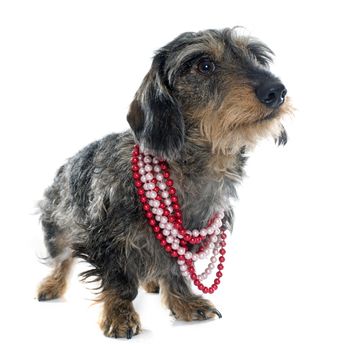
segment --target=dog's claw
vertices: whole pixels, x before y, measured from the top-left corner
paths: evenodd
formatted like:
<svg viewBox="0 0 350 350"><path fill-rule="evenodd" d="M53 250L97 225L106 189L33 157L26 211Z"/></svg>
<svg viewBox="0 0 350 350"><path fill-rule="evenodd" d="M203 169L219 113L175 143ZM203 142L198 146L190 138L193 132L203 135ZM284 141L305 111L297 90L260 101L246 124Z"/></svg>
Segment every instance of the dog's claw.
<svg viewBox="0 0 350 350"><path fill-rule="evenodd" d="M214 309L209 310L214 313L220 318L222 318L222 315L217 309L213 308Z"/></svg>
<svg viewBox="0 0 350 350"><path fill-rule="evenodd" d="M128 328L127 332L126 333L126 337L127 339L131 339L133 335L133 331L132 328Z"/></svg>
<svg viewBox="0 0 350 350"><path fill-rule="evenodd" d="M205 320L207 320L208 319L204 311L202 310L197 310L197 313Z"/></svg>

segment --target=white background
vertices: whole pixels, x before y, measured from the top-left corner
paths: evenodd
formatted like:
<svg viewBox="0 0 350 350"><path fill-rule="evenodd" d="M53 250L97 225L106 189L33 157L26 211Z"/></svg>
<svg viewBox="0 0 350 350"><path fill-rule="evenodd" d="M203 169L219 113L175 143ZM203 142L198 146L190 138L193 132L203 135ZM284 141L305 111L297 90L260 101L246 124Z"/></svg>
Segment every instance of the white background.
<svg viewBox="0 0 350 350"><path fill-rule="evenodd" d="M349 36L350 30L345 2L298 1L139 1L4 1L0 1L0 17L1 229L0 348L57 349L61 348L110 349L152 347L158 349L189 347L193 348L254 349L337 349L350 349L350 287L349 166ZM270 139L262 143L249 160L246 179L239 189L240 200L236 204L236 226L229 240L225 274L220 290L210 297L224 316L221 320L190 324L174 321L165 308L160 306L159 297L141 292L135 303L145 331L130 341L108 339L103 336L97 325L99 306L90 306L93 296L77 279L77 273L84 268L81 264L76 268L69 291L63 301L40 303L35 299L35 288L49 270L38 262L37 256L44 255L41 231L35 211L35 204L51 181L57 168L81 147L109 133L125 130L128 126L125 118L129 103L149 67L153 52L183 31L229 27L240 24L268 44L277 55L273 70L284 82L297 110L294 117L285 122L291 139L285 148L276 148Z"/></svg>

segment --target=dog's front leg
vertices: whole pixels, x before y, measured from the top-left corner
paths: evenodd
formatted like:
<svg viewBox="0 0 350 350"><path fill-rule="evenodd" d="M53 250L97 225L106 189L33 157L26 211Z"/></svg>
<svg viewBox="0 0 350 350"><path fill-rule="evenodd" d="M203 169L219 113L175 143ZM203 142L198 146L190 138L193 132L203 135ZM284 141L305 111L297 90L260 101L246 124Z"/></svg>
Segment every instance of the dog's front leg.
<svg viewBox="0 0 350 350"><path fill-rule="evenodd" d="M169 274L168 276L161 280L161 290L165 302L175 317L175 318L186 321L199 320L205 320L217 316L221 319L221 314L214 306L211 302L197 295L193 294L188 284L180 273L173 274Z"/></svg>

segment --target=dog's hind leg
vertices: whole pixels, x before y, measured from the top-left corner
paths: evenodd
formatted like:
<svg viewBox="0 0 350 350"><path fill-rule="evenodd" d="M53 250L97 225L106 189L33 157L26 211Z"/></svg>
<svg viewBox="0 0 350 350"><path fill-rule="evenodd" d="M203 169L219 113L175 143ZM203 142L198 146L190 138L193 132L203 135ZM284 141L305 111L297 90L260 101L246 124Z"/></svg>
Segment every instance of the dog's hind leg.
<svg viewBox="0 0 350 350"><path fill-rule="evenodd" d="M73 262L72 251L70 247L68 236L66 233L59 229L57 225L48 221L42 220L42 224L45 234L45 242L49 255L49 259L54 268L51 274L42 281L38 289L38 301L45 301L55 299L62 297L66 289L68 276Z"/></svg>

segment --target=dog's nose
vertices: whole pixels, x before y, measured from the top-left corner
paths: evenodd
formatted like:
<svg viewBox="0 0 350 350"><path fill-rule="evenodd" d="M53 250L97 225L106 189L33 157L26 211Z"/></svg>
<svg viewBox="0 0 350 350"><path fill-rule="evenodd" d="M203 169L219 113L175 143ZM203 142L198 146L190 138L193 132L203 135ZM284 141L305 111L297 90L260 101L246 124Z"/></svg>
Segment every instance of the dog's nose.
<svg viewBox="0 0 350 350"><path fill-rule="evenodd" d="M266 83L266 82L257 87L256 92L255 90L256 95L261 102L267 106L272 108L276 108L283 104L285 97L287 93L287 90L283 84L279 82L277 83Z"/></svg>

